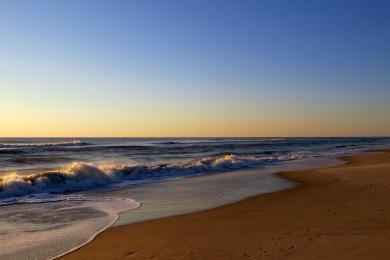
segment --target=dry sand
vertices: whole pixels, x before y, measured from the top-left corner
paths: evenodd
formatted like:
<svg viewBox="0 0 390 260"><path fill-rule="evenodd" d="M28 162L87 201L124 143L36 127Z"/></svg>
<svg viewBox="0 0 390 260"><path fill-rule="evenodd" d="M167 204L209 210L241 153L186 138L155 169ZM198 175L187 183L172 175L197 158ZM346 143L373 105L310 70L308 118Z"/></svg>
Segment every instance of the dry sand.
<svg viewBox="0 0 390 260"><path fill-rule="evenodd" d="M255 197L230 205L198 213L155 220L111 228L101 234L93 241L80 249L65 256L64 259L279 259L287 257L293 259L390 259L390 149L343 158L347 163L341 166L322 169L282 173L283 177L302 183L297 188Z"/></svg>

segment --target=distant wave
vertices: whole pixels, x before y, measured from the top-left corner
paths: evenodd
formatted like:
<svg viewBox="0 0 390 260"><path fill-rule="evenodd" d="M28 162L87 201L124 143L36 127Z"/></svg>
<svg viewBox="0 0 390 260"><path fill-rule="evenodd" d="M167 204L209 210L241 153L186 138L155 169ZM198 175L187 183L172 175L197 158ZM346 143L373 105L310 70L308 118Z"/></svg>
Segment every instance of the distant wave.
<svg viewBox="0 0 390 260"><path fill-rule="evenodd" d="M68 162L73 161L72 158L68 157L58 156L54 157L44 156L14 156L10 159L6 161L8 162L22 164L27 164L46 163L51 163Z"/></svg>
<svg viewBox="0 0 390 260"><path fill-rule="evenodd" d="M34 147L43 147L62 146L77 146L88 145L89 143L84 142L77 140L73 140L75 141L54 142L38 143L32 143L14 142L10 142L0 143L0 148L15 148Z"/></svg>
<svg viewBox="0 0 390 260"><path fill-rule="evenodd" d="M16 154L23 154L26 152L21 149L5 148L0 148L0 154L11 154L9 155Z"/></svg>
<svg viewBox="0 0 390 260"><path fill-rule="evenodd" d="M185 144L185 142L173 141L165 141L161 142L157 142L152 144L163 145L172 145L181 144Z"/></svg>
<svg viewBox="0 0 390 260"><path fill-rule="evenodd" d="M203 173L214 172L258 166L265 162L298 159L300 155L286 155L278 157L270 156L257 157L243 156L238 156L229 154L207 157L196 160L166 164L138 165L125 166L111 165L104 165L96 166L80 162L76 162L63 169L24 176L13 174L0 178L0 199L31 194L44 193L60 192L91 189L125 181L140 181L144 180L148 181L168 179L174 177L179 177Z"/></svg>

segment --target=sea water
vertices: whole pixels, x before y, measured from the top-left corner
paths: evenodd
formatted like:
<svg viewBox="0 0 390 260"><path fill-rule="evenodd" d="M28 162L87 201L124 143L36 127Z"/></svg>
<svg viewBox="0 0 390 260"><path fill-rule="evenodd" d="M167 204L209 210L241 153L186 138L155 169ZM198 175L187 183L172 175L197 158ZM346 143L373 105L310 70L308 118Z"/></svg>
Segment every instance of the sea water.
<svg viewBox="0 0 390 260"><path fill-rule="evenodd" d="M280 170L299 169L335 164L334 157L366 150L390 146L390 138L178 138L71 138L2 138L0 143L0 258L39 259L50 259L74 249L90 241L95 235L114 223L122 211L118 225L167 216L187 213L215 207L236 201L254 195L293 187L295 184L271 174Z"/></svg>

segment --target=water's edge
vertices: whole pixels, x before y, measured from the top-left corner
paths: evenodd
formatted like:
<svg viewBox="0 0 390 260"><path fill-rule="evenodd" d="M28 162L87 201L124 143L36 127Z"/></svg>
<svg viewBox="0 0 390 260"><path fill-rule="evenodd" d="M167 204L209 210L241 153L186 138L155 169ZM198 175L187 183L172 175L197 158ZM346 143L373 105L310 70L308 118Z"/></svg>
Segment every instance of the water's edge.
<svg viewBox="0 0 390 260"><path fill-rule="evenodd" d="M91 236L86 236L85 240L78 244L73 242L69 244L70 248L66 250L66 243L61 248L55 249L47 254L42 249L42 245L30 248L28 255L24 250L16 252L9 256L11 260L15 255L21 259L31 259L28 257L34 255L35 259L57 259L74 251L89 243L101 233L111 227L167 217L193 213L211 209L241 201L253 196L279 191L296 187L296 183L276 175L280 172L328 167L344 163L340 160L332 158L300 160L272 164L261 167L207 174L148 184L127 186L128 187L110 187L105 189L82 192L79 194L98 200L110 197L120 199L131 200L135 206L127 207L120 206L115 209L115 203L95 204L91 206L108 214L108 222L102 227L95 230ZM54 256L57 249L59 254Z"/></svg>
<svg viewBox="0 0 390 260"><path fill-rule="evenodd" d="M338 158L324 158L319 159L300 160L280 163L267 166L240 170L236 170L208 175L194 176L182 179L149 185L148 192L162 194L164 190L168 190L177 184L182 185L183 189L187 191L192 189L192 192L184 198L176 199L178 193L174 192L171 196L163 194L163 198L154 200L147 196L146 198L141 195L131 197L142 204L142 206L134 210L124 212L120 214L118 221L112 226L118 226L141 222L156 219L193 213L212 209L238 202L252 197L293 188L299 184L282 177L277 174L281 172L331 167L343 164L345 162ZM208 196L207 192L214 189L213 183L219 186L221 185L232 186L232 189L220 189L221 194L216 197ZM193 191L195 185L206 191L198 190ZM200 196L198 195L203 192L207 194ZM193 195L194 199L188 198ZM234 192L234 196L229 194Z"/></svg>
<svg viewBox="0 0 390 260"><path fill-rule="evenodd" d="M329 159L318 162L312 163L305 161L299 161L291 163L284 163L284 165L279 165L269 166L270 169L256 168L218 173L211 175L194 176L183 179L167 181L163 183L144 185L143 188L149 187L149 189L154 189L159 192L161 185L164 188L169 188L166 186L175 186L183 184L181 185L192 185L194 180L196 184L200 180L208 181L207 179L218 177L221 178L230 178L235 179L235 174L239 173L241 178L246 176L242 176L242 173L246 173L250 175L254 173L263 173L272 176L289 184L283 187L277 186L272 189L266 191L260 190L256 193L244 195L227 201L221 200L214 204L207 204L197 208L187 209L181 212L177 212L173 210L167 213L163 211L158 214L154 214L152 217L148 218L142 213L150 213L150 209L155 208L159 208L161 201L155 201L151 203L147 198L137 202L139 203L139 207L121 212L120 212L115 220L104 228L95 234L83 244L69 250L51 259L56 259L68 254L78 249L92 241L99 234L111 227L124 225L141 222L149 220L181 215L194 213L212 209L245 200L251 197L273 192L276 192L296 187L298 184L277 175L281 171L285 172L287 171L304 170L312 168L317 168L330 167L342 164L344 161L337 159ZM130 215L142 216L138 218L129 218ZM106 193L110 194L118 191L106 191ZM185 200L181 202L188 205L188 202ZM134 189L142 188L143 187L138 187Z"/></svg>
<svg viewBox="0 0 390 260"><path fill-rule="evenodd" d="M103 232L115 224L119 219L119 217L122 212L117 212L115 217L111 223L108 223L106 226L99 230L94 234L84 243L77 246L68 250L69 251L64 252L61 254L57 256L48 259L51 259L49 260L57 259L70 253L77 250L82 247L89 243L96 238L96 236ZM140 207L141 205L141 203L137 202L138 201L132 200L137 204L139 205L134 208L125 210L124 212L130 211Z"/></svg>

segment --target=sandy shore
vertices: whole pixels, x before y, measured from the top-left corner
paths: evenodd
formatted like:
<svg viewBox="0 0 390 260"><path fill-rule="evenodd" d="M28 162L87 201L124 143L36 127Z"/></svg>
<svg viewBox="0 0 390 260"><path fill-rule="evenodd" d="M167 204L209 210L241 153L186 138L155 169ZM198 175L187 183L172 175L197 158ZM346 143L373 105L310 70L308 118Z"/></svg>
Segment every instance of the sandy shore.
<svg viewBox="0 0 390 260"><path fill-rule="evenodd" d="M215 209L198 213L149 221L111 228L101 234L92 242L60 259L263 259L279 259L288 256L293 259L390 259L390 150L386 150L343 158L347 163L341 166L312 170L282 173L283 177L302 183L296 188L251 198L244 201Z"/></svg>

